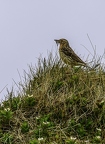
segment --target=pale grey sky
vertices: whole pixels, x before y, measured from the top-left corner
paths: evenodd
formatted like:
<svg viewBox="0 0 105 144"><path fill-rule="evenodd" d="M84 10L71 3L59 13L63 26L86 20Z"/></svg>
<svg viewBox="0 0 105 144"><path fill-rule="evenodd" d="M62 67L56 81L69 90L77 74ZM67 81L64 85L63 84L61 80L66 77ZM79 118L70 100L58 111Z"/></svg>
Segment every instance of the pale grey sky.
<svg viewBox="0 0 105 144"><path fill-rule="evenodd" d="M0 91L8 84L7 88L11 88L14 83L12 77L16 82L20 82L19 76L17 70L18 69L22 77L23 74L23 69L27 71L28 67L27 65L32 63L34 66L36 62L37 64L37 59L41 53L43 57L47 55L47 51L57 48L54 39L66 38L69 42L72 47L84 60L88 53L85 48L81 46L81 44L85 45L93 54L93 50L88 39L87 34L89 35L94 46L96 45L98 55L102 55L105 48L105 0L65 0L7 0L1 0L0 3L0 61L0 66L1 64L0 73ZM6 94L6 88L0 95L1 100Z"/></svg>

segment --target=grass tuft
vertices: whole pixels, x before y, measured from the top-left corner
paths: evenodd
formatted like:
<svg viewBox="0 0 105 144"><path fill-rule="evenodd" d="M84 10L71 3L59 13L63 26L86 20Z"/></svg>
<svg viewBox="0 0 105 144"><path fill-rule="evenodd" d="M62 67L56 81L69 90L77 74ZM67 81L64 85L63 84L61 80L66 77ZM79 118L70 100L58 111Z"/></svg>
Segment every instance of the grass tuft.
<svg viewBox="0 0 105 144"><path fill-rule="evenodd" d="M93 143L97 144L101 143L105 143L105 73L104 69L101 65L98 67L91 70L82 68L75 68L71 70L69 66L62 64L57 55L54 57L51 52L47 59L39 57L37 66L29 66L29 72L24 71L24 82L18 83L19 91L17 95L14 95L14 91L8 92L8 99L1 104L0 109L0 140L1 144L47 144L71 144L78 143L76 144Z"/></svg>

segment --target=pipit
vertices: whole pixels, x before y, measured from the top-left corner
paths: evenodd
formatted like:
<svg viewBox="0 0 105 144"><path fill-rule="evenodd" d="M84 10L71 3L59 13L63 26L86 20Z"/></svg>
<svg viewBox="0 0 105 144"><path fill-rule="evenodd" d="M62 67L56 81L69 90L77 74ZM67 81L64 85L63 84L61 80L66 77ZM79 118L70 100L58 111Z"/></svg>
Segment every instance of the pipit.
<svg viewBox="0 0 105 144"><path fill-rule="evenodd" d="M63 62L69 65L71 65L71 67L76 66L83 66L88 67L86 63L82 60L81 59L73 50L70 46L68 41L65 39L58 39L60 40L56 40L54 41L58 44L56 45L60 44L59 49L60 58L64 61Z"/></svg>

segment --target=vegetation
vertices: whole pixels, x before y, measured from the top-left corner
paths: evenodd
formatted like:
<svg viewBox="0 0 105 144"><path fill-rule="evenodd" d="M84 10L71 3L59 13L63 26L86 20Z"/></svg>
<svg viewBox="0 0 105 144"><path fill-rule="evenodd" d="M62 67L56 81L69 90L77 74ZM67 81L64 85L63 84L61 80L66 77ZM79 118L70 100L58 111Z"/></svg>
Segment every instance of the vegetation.
<svg viewBox="0 0 105 144"><path fill-rule="evenodd" d="M100 144L105 143L105 72L101 65L98 68L90 70L86 68L76 68L76 67L71 70L69 66L63 65L56 55L53 59L51 52L47 59L43 58L39 58L37 67L29 66L29 71L28 75L25 71L24 80L25 81L18 84L19 90L18 94L15 95L13 90L8 93L8 99L1 104L0 109L0 144L86 144Z"/></svg>

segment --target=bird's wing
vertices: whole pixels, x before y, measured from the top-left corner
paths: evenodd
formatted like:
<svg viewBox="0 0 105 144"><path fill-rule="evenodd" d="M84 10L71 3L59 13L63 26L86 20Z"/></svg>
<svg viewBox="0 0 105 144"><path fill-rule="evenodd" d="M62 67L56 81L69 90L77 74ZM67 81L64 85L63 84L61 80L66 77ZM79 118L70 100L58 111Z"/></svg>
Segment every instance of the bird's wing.
<svg viewBox="0 0 105 144"><path fill-rule="evenodd" d="M74 51L73 52L72 48L68 47L64 48L63 46L62 50L65 55L69 56L74 60L80 63L82 63L87 64L79 58L78 55L76 55Z"/></svg>

